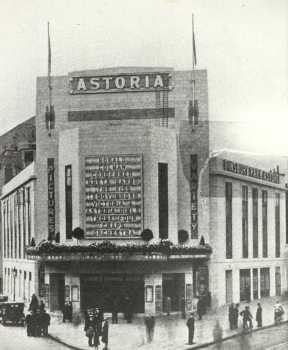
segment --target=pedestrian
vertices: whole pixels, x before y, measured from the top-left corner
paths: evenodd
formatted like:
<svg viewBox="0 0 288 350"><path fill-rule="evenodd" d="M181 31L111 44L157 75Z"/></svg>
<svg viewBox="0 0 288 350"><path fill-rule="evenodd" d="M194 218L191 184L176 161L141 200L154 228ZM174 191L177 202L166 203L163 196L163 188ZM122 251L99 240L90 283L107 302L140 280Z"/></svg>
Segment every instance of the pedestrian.
<svg viewBox="0 0 288 350"><path fill-rule="evenodd" d="M154 337L155 321L155 317L151 315L147 315L145 318L146 333L147 337L147 342L150 343L152 342Z"/></svg>
<svg viewBox="0 0 288 350"><path fill-rule="evenodd" d="M30 323L30 329L31 333L30 333L33 338L34 336L35 338L36 334L37 318L36 311L32 310L31 312Z"/></svg>
<svg viewBox="0 0 288 350"><path fill-rule="evenodd" d="M112 301L112 324L117 324L118 322L119 303L118 297L116 296L115 296Z"/></svg>
<svg viewBox="0 0 288 350"><path fill-rule="evenodd" d="M228 310L228 316L230 328L230 330L233 330L235 326L235 307L234 303L231 303Z"/></svg>
<svg viewBox="0 0 288 350"><path fill-rule="evenodd" d="M69 321L67 322L72 322L72 305L71 301L68 300L70 299L66 299L63 309L63 323L67 320Z"/></svg>
<svg viewBox="0 0 288 350"><path fill-rule="evenodd" d="M257 307L256 316L257 326L258 328L262 327L262 308L260 303L257 303Z"/></svg>
<svg viewBox="0 0 288 350"><path fill-rule="evenodd" d="M96 323L94 318L93 315L89 314L91 315L88 314L85 320L84 329L85 333L88 338L88 346L92 347L94 345L93 342L94 337L95 333L95 327Z"/></svg>
<svg viewBox="0 0 288 350"><path fill-rule="evenodd" d="M41 317L41 334L46 337L48 336L48 328L50 325L50 320L51 320L50 316L46 311L45 309L40 313Z"/></svg>
<svg viewBox="0 0 288 350"><path fill-rule="evenodd" d="M233 329L238 329L238 325L239 311L239 303L237 303L234 308L233 311Z"/></svg>
<svg viewBox="0 0 288 350"><path fill-rule="evenodd" d="M107 350L108 348L108 336L109 326L108 319L106 318L103 323L102 330L102 338L101 340L105 345L103 349Z"/></svg>
<svg viewBox="0 0 288 350"><path fill-rule="evenodd" d="M39 306L40 313L44 311L45 308L45 304L43 300L41 300Z"/></svg>
<svg viewBox="0 0 288 350"><path fill-rule="evenodd" d="M42 322L41 324L42 319L41 318L40 310L39 307L36 311L34 320L35 320L34 326L35 332L35 337L39 337L41 336L41 332Z"/></svg>
<svg viewBox="0 0 288 350"><path fill-rule="evenodd" d="M186 324L188 328L188 344L191 345L193 344L194 333L195 327L195 322L194 313L192 312L189 317L186 323Z"/></svg>
<svg viewBox="0 0 288 350"><path fill-rule="evenodd" d="M172 297L168 296L166 298L166 308L167 316L169 316L171 311L171 298Z"/></svg>
<svg viewBox="0 0 288 350"><path fill-rule="evenodd" d="M250 311L249 306L247 306L246 305L245 310L241 311L240 314L242 316L243 320L243 328L244 330L248 328L249 329L251 330L253 328L252 321L252 315Z"/></svg>
<svg viewBox="0 0 288 350"><path fill-rule="evenodd" d="M275 323L280 322L281 322L282 316L284 313L284 309L283 307L277 299L275 306L274 304L274 317Z"/></svg>
<svg viewBox="0 0 288 350"><path fill-rule="evenodd" d="M103 314L103 310L98 307L96 307L95 312L95 326L94 343L94 347L97 348L100 344L100 343L99 339L102 333Z"/></svg>
<svg viewBox="0 0 288 350"><path fill-rule="evenodd" d="M33 312L37 312L36 311L39 307L39 302L37 296L34 294L33 293L31 299L30 304L28 310Z"/></svg>
<svg viewBox="0 0 288 350"><path fill-rule="evenodd" d="M216 344L216 348L220 349L221 348L221 344L223 336L223 331L222 327L221 327L218 319L217 318L213 331L213 337L214 341Z"/></svg>
<svg viewBox="0 0 288 350"><path fill-rule="evenodd" d="M184 319L186 318L186 304L185 297L182 297L180 301L181 316L183 320Z"/></svg>
<svg viewBox="0 0 288 350"><path fill-rule="evenodd" d="M202 320L202 317L204 313L204 309L203 300L201 297L199 297L197 305L197 311L199 320Z"/></svg>
<svg viewBox="0 0 288 350"><path fill-rule="evenodd" d="M26 329L27 331L27 336L30 336L28 337L32 336L32 329L31 324L32 324L31 320L32 316L30 312L28 312L25 318Z"/></svg>
<svg viewBox="0 0 288 350"><path fill-rule="evenodd" d="M127 322L128 323L132 323L132 319L133 315L132 308L133 307L131 298L127 295L124 300L124 307L125 311L124 312L125 318Z"/></svg>

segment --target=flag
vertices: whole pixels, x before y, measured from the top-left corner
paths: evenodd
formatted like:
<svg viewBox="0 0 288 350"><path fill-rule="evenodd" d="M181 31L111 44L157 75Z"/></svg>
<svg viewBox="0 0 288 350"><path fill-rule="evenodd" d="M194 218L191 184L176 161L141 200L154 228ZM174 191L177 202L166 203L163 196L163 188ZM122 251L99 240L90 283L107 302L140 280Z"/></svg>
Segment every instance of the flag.
<svg viewBox="0 0 288 350"><path fill-rule="evenodd" d="M197 65L196 46L195 41L194 24L194 16L192 13L192 55L193 67Z"/></svg>

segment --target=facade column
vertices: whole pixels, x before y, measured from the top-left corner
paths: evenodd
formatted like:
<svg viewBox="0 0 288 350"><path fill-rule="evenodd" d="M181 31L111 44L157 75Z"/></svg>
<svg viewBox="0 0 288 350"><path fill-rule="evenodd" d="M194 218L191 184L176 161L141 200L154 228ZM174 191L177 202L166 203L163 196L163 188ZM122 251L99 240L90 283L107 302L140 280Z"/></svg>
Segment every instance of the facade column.
<svg viewBox="0 0 288 350"><path fill-rule="evenodd" d="M262 298L261 297L261 285L260 272L260 268L257 269L258 273L258 299Z"/></svg>
<svg viewBox="0 0 288 350"><path fill-rule="evenodd" d="M160 314L162 311L162 304L163 300L162 293L162 274L153 274L149 275L145 275L144 280L144 297L145 313L156 314Z"/></svg>
<svg viewBox="0 0 288 350"><path fill-rule="evenodd" d="M240 272L239 268L235 268L235 266L232 270L232 279L233 297L233 302L238 303L240 302Z"/></svg>
<svg viewBox="0 0 288 350"><path fill-rule="evenodd" d="M80 276L71 275L69 274L65 274L65 300L70 299L68 300L72 302L72 307L73 315L78 314L79 314L81 305L80 304Z"/></svg>
<svg viewBox="0 0 288 350"><path fill-rule="evenodd" d="M274 296L276 295L276 291L275 276L275 265L272 265L269 270L270 274L270 296Z"/></svg>

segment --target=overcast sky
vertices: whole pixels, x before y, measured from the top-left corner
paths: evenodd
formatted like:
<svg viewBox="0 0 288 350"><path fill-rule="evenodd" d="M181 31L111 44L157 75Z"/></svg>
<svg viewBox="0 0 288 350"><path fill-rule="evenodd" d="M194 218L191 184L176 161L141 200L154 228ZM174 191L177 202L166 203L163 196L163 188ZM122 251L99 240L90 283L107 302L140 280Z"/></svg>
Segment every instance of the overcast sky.
<svg viewBox="0 0 288 350"><path fill-rule="evenodd" d="M191 69L191 13L194 12L198 68L208 69L209 99L210 120L231 122L239 128L239 137L243 136L243 141L248 148L268 152L288 154L288 75L288 0L282 0L144 0L24 0L0 0L0 64L1 68L0 91L1 95L0 114L1 134L17 124L35 114L35 82L37 76L47 75L47 23L49 19L52 47L52 75L66 75L69 71L116 66L171 66L178 70ZM239 125L239 121L246 122L244 130Z"/></svg>

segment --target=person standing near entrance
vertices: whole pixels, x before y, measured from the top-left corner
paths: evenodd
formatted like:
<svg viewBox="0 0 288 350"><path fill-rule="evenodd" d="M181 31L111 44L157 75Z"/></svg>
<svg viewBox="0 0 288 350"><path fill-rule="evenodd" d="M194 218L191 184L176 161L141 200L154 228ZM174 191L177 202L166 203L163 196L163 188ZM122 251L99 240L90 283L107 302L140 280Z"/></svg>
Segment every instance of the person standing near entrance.
<svg viewBox="0 0 288 350"><path fill-rule="evenodd" d="M230 330L233 330L234 328L235 322L235 318L234 320L235 316L235 306L233 302L229 307L228 312L228 316L230 328Z"/></svg>
<svg viewBox="0 0 288 350"><path fill-rule="evenodd" d="M117 324L118 322L119 303L118 297L116 296L115 296L112 301L112 322L113 324Z"/></svg>
<svg viewBox="0 0 288 350"><path fill-rule="evenodd" d="M152 342L154 337L155 321L155 317L151 315L147 315L145 318L146 333L147 337L147 342L150 343Z"/></svg>
<svg viewBox="0 0 288 350"><path fill-rule="evenodd" d="M92 347L93 345L93 339L95 335L95 329L96 323L94 318L92 314L88 314L85 320L84 329L85 333L88 338L88 346Z"/></svg>
<svg viewBox="0 0 288 350"><path fill-rule="evenodd" d="M192 312L186 323L186 324L188 328L188 344L191 345L193 344L194 334L195 326L195 322L194 313Z"/></svg>
<svg viewBox="0 0 288 350"><path fill-rule="evenodd" d="M102 330L102 339L101 339L102 341L105 345L103 349L107 350L108 348L108 334L109 326L108 319L106 318L103 323Z"/></svg>
<svg viewBox="0 0 288 350"><path fill-rule="evenodd" d="M180 306L182 320L183 319L187 318L186 317L186 304L185 297L182 297L180 301Z"/></svg>
<svg viewBox="0 0 288 350"><path fill-rule="evenodd" d="M257 326L258 328L262 327L262 308L260 303L258 303L257 306L256 316Z"/></svg>
<svg viewBox="0 0 288 350"><path fill-rule="evenodd" d="M171 298L172 297L168 296L166 298L166 308L167 316L169 316L171 311L171 302L172 304L171 299Z"/></svg>

